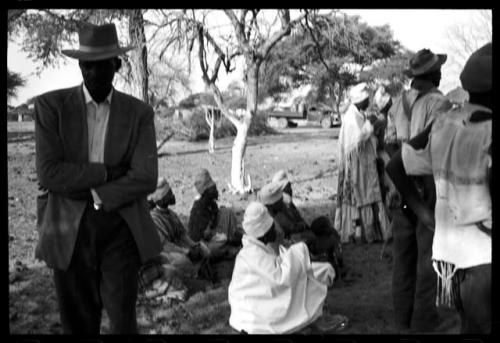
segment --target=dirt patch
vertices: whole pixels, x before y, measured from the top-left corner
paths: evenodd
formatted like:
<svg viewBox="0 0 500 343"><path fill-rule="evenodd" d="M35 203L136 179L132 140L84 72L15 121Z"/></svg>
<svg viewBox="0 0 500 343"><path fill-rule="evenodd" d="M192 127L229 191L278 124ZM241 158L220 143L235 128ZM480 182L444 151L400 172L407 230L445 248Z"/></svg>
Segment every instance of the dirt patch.
<svg viewBox="0 0 500 343"><path fill-rule="evenodd" d="M8 197L9 235L9 314L10 332L14 334L40 334L61 333L54 290L50 270L34 259L34 248L37 241L35 196L37 192L33 132L29 128L21 130L28 140L8 142ZM253 188L260 188L269 181L277 170L286 169L292 181L295 201L306 220L310 222L318 215L332 215L337 178L337 163L336 159L338 129L300 128L283 130L277 135L250 137L246 155L246 171L251 175ZM381 244L367 245L348 245L344 247L345 260L350 269L347 279L336 283L329 292L327 302L330 310L350 317L350 325L345 334L394 334L391 292L392 261L390 257L380 260ZM229 194L227 184L230 174L232 138L216 140L216 154L207 154L207 143L168 142L161 151L162 156L159 160L159 174L167 178L177 198L177 203L173 208L179 215L182 221L187 224L190 209L196 195L193 183L196 173L203 167L209 170L219 189L221 205L233 206L241 222L245 207L255 194L243 196ZM223 334L232 332L228 324L229 308L227 301L227 286L232 269L231 262L219 266L223 280L217 285L202 285L185 303L153 306L138 305L138 320L141 333L183 334L197 333ZM450 322L447 333L458 333L458 319L454 312L442 310ZM102 332L108 332L108 323L105 317Z"/></svg>

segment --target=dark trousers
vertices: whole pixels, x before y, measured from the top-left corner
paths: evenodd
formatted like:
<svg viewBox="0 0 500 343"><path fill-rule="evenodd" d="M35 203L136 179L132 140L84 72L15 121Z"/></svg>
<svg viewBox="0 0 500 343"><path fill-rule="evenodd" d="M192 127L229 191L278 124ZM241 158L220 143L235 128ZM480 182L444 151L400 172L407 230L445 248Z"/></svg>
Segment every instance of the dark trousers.
<svg viewBox="0 0 500 343"><path fill-rule="evenodd" d="M65 334L100 334L101 315L103 306L110 318L111 334L130 334L137 333L136 314L136 304L138 285L138 271L140 264L140 260L136 244L128 226L117 212L111 212L95 211L90 203L83 214L70 266L66 271L54 269L54 278L63 330Z"/></svg>
<svg viewBox="0 0 500 343"><path fill-rule="evenodd" d="M432 266L432 251L433 233L409 213L397 208L393 213L392 229L393 235L393 258L394 264L392 286L393 302L396 327L400 330L407 330L411 329L422 332L431 331L439 324L439 317L435 304L436 298L437 276Z"/></svg>
<svg viewBox="0 0 500 343"><path fill-rule="evenodd" d="M491 264L487 264L465 269L459 269L454 276L454 282L456 294L455 303L461 318L461 333L468 333L489 334L491 330Z"/></svg>

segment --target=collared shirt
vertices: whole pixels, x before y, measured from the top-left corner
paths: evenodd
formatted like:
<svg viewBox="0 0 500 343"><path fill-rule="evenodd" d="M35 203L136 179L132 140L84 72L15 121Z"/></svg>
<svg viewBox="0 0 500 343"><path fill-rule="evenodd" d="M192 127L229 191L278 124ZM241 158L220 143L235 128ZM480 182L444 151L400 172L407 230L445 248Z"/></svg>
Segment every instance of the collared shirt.
<svg viewBox="0 0 500 343"><path fill-rule="evenodd" d="M387 118L387 126L385 136L385 142L389 143L404 142L412 138L424 130L427 125L433 120L437 118L440 114L448 111L452 106L448 99L435 87L433 87L423 95L419 97L420 91L413 88L406 92L403 92L395 101L389 110ZM409 118L405 113L403 105L403 96L406 96L411 113Z"/></svg>
<svg viewBox="0 0 500 343"><path fill-rule="evenodd" d="M104 155L105 141L107 132L109 117L111 100L113 91L112 89L104 101L99 104L94 101L84 83L82 84L87 112L88 142L89 162L104 162ZM95 204L103 203L93 188L91 191Z"/></svg>
<svg viewBox="0 0 500 343"><path fill-rule="evenodd" d="M436 226L433 242L433 259L453 264L458 268L467 268L491 262L491 237L478 228L478 223L491 230L492 216L491 198L488 185L487 171L491 160L488 151L491 145L492 129L491 120L474 123L469 122L471 114L476 111L492 111L476 104L465 104L464 106L450 111L436 121L433 125L427 146L423 149L417 150L404 142L402 149L402 157L405 170L408 175L434 175L436 194L435 217Z"/></svg>

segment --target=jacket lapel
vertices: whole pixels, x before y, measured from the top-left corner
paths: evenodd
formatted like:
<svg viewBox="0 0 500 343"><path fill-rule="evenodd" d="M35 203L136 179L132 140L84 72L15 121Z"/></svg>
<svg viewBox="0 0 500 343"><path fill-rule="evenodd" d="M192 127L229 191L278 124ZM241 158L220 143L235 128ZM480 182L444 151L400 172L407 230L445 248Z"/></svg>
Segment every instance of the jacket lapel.
<svg viewBox="0 0 500 343"><path fill-rule="evenodd" d="M120 156L126 151L126 147L122 146L124 142L127 142L127 137L130 125L126 111L123 105L123 101L122 94L114 89L111 101L107 132L105 140L104 163L114 165L121 159Z"/></svg>
<svg viewBox="0 0 500 343"><path fill-rule="evenodd" d="M83 92L82 85L74 87L63 110L62 127L62 132L68 145L69 153L72 160L84 161L88 161L88 135L87 114Z"/></svg>

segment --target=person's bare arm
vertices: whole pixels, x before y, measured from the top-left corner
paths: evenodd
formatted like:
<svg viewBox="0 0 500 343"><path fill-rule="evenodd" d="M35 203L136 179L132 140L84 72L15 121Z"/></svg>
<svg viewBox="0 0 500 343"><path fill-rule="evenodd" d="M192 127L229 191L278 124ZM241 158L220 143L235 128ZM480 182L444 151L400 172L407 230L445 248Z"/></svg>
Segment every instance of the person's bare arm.
<svg viewBox="0 0 500 343"><path fill-rule="evenodd" d="M425 203L412 180L406 173L402 158L402 149L399 149L392 157L386 167L386 171L406 203L424 224L433 231L435 226L434 215L434 210L429 208ZM415 149L421 149L427 145L432 123L421 133L407 143Z"/></svg>

